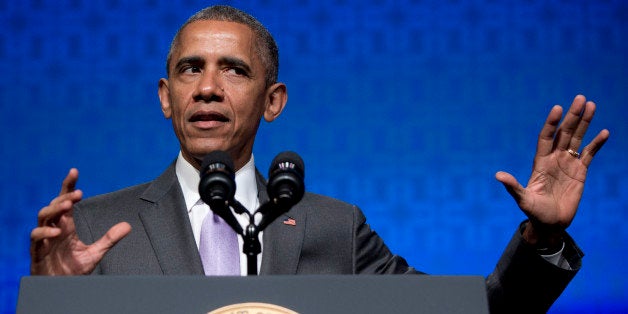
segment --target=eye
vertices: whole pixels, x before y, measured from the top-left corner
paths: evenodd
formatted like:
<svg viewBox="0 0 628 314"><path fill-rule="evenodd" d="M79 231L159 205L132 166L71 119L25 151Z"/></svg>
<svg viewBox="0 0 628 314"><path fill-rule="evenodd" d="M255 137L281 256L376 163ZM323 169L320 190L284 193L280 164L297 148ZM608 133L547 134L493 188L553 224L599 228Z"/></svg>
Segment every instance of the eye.
<svg viewBox="0 0 628 314"><path fill-rule="evenodd" d="M201 72L201 68L197 66L189 65L190 66L185 66L181 68L181 73L199 73Z"/></svg>
<svg viewBox="0 0 628 314"><path fill-rule="evenodd" d="M226 72L233 75L242 76L248 76L246 71L244 69L237 67L228 67L230 68L226 68Z"/></svg>

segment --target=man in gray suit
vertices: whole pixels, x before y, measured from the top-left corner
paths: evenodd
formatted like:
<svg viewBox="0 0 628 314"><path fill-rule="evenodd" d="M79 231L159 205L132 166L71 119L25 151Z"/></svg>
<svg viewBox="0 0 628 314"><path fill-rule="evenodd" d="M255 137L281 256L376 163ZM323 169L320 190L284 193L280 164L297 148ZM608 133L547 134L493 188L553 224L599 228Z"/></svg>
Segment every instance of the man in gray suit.
<svg viewBox="0 0 628 314"><path fill-rule="evenodd" d="M235 198L251 212L268 199L264 179L255 169L252 148L261 118L271 122L280 115L287 101L287 87L277 81L278 55L274 39L258 21L244 12L225 6L214 6L198 12L181 27L173 40L167 60L167 77L159 81L159 96L164 116L171 120L181 146L178 158L154 181L81 201L83 192L75 188L79 172L72 168L63 182L60 194L38 213L38 226L31 232L31 273L36 275L117 274L204 274L198 247L202 220L211 210L200 199L198 192L200 162L205 155L216 150L226 151L235 162L237 189ZM496 175L529 219L520 225L487 283L490 306L493 311L546 311L579 269L582 254L565 230L572 222L582 195L587 169L595 154L608 139L609 131L603 130L578 154L582 139L594 114L595 104L578 95L561 123L562 107L553 107L540 133L531 177L525 188L510 174L499 171ZM420 273L388 250L381 238L370 229L363 214L357 207L324 196L306 193L302 201L268 227L262 234L263 249L258 267L260 274L388 274ZM241 274L246 274L245 267L241 265Z"/></svg>

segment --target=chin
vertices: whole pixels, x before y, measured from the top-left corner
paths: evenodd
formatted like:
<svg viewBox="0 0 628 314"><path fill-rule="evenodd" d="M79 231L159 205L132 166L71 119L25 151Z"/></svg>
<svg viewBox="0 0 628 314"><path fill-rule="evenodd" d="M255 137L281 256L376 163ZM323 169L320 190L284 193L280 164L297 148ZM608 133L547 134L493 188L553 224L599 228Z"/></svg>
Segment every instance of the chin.
<svg viewBox="0 0 628 314"><path fill-rule="evenodd" d="M202 143L198 143L192 147L187 150L191 156L197 159L202 160L204 156L214 151L219 150L227 150L224 145L220 145L214 141L203 141Z"/></svg>

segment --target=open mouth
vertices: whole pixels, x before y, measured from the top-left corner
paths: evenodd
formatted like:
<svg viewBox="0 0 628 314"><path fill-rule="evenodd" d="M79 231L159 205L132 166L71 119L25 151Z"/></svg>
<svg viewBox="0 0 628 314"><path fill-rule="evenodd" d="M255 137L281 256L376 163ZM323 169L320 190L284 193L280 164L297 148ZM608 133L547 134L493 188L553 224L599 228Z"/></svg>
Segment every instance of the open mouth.
<svg viewBox="0 0 628 314"><path fill-rule="evenodd" d="M228 122L229 120L227 117L219 113L215 112L197 112L188 120L191 122Z"/></svg>

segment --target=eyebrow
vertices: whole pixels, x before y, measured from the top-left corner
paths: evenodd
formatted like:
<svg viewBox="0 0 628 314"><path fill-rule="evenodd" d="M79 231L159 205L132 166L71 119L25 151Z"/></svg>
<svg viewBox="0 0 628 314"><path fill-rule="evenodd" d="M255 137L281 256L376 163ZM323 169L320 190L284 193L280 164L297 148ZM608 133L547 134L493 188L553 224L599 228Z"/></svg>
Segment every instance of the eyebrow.
<svg viewBox="0 0 628 314"><path fill-rule="evenodd" d="M219 58L218 63L222 65L234 66L242 68L246 73L252 74L252 70L248 63L241 59L236 57L225 56ZM179 59L175 66L175 70L186 64L201 64L205 62L204 58L200 56L189 56Z"/></svg>
<svg viewBox="0 0 628 314"><path fill-rule="evenodd" d="M184 57L178 60L178 61L175 66L175 70L181 67L182 65L187 64L198 64L203 63L205 62L204 58L203 58L199 56L190 56L188 57Z"/></svg>
<svg viewBox="0 0 628 314"><path fill-rule="evenodd" d="M218 59L219 64L224 64L224 65L240 67L241 68L246 72L250 74L252 73L251 67L243 60L239 58L235 57L225 56Z"/></svg>

